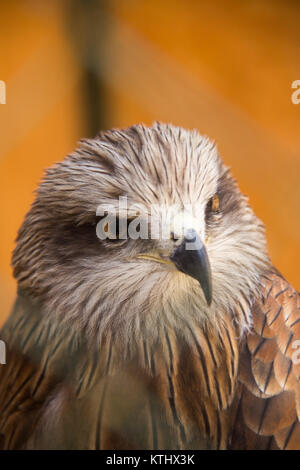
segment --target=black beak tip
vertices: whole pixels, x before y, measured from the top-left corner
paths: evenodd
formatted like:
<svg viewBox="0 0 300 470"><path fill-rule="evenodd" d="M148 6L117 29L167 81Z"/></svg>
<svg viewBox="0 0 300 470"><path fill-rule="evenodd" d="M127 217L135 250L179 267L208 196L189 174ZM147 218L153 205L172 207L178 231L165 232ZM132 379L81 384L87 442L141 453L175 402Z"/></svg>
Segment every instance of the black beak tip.
<svg viewBox="0 0 300 470"><path fill-rule="evenodd" d="M212 285L211 270L209 261L205 246L194 230L191 231L191 236L182 243L175 251L170 258L174 263L178 270L192 277L198 281L201 287L208 306L210 306L212 302ZM186 242L191 243L193 239L193 249L186 249Z"/></svg>
<svg viewBox="0 0 300 470"><path fill-rule="evenodd" d="M212 290L211 288L207 289L204 289L201 284L200 282L199 282L202 288L206 301L208 306L211 306L212 300Z"/></svg>

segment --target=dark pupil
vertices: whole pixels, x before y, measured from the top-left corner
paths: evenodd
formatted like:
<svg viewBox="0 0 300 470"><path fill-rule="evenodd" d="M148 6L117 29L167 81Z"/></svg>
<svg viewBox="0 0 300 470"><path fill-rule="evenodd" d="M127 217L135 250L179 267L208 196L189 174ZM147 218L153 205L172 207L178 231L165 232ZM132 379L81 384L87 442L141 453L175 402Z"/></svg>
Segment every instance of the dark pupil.
<svg viewBox="0 0 300 470"><path fill-rule="evenodd" d="M126 230L125 227L124 221L123 219L121 223L119 218L116 218L116 222L115 231L116 238L112 238L108 240L114 241L118 240L122 231L122 235L124 235L124 230ZM127 221L127 234L128 232L128 225L129 221ZM126 231L125 234L126 236Z"/></svg>
<svg viewBox="0 0 300 470"><path fill-rule="evenodd" d="M211 198L208 202L206 208L206 216L209 216L210 212L211 214L212 208L213 198Z"/></svg>
<svg viewBox="0 0 300 470"><path fill-rule="evenodd" d="M208 217L214 212L213 209L213 205L214 197L212 197L208 202L206 208L206 218L210 218Z"/></svg>

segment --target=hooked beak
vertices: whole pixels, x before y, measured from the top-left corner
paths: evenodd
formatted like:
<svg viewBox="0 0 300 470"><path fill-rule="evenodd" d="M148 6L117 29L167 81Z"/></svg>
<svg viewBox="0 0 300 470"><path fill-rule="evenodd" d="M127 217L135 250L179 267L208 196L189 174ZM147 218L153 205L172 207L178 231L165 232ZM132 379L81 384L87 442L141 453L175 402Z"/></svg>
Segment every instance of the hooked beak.
<svg viewBox="0 0 300 470"><path fill-rule="evenodd" d="M212 300L212 285L211 270L209 260L205 246L201 239L195 230L191 229L186 232L185 236L179 247L177 247L171 255L170 259L174 264L178 270L196 279L200 284L204 294L207 304L210 305Z"/></svg>
<svg viewBox="0 0 300 470"><path fill-rule="evenodd" d="M143 253L138 255L139 258L174 266L180 271L190 276L199 282L204 294L207 304L210 305L212 301L212 283L211 270L209 260L205 246L198 234L193 228L186 231L184 238L178 247L174 248L170 256L170 252L162 254L157 252L149 253Z"/></svg>

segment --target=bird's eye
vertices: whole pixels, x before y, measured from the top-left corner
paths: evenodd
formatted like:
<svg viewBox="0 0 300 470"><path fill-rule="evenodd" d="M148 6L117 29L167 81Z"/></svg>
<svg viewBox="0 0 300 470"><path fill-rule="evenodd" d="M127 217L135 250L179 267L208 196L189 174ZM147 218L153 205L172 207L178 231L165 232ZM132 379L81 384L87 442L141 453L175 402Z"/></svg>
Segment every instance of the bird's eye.
<svg viewBox="0 0 300 470"><path fill-rule="evenodd" d="M206 216L208 216L211 214L215 214L219 213L220 209L220 202L218 194L215 194L208 202L206 208Z"/></svg>
<svg viewBox="0 0 300 470"><path fill-rule="evenodd" d="M219 197L217 194L213 196L211 200L211 211L214 212L218 212L219 210L220 203L219 198Z"/></svg>
<svg viewBox="0 0 300 470"><path fill-rule="evenodd" d="M98 223L98 234L101 234L99 238L112 242L122 240L126 240L128 235L128 223L126 219L122 219L116 218L115 221L111 220L107 221L103 219Z"/></svg>

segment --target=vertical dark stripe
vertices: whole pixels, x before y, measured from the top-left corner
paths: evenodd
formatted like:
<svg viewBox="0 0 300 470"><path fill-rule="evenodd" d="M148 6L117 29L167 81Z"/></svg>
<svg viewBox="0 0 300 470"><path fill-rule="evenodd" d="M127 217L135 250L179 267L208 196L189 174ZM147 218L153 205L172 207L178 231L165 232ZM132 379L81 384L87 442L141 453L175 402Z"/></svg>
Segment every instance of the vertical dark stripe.
<svg viewBox="0 0 300 470"><path fill-rule="evenodd" d="M291 426L284 443L283 449L285 450L290 440L297 423L297 419Z"/></svg>
<svg viewBox="0 0 300 470"><path fill-rule="evenodd" d="M263 335L264 329L266 325L267 318L265 314L263 317L263 320L260 334L261 334L262 337Z"/></svg>
<svg viewBox="0 0 300 470"><path fill-rule="evenodd" d="M210 352L211 357L213 361L215 367L217 368L217 363L212 349L211 344L207 335L203 332L208 348Z"/></svg>
<svg viewBox="0 0 300 470"><path fill-rule="evenodd" d="M235 353L230 336L228 331L226 327L225 330L228 340L231 352L231 364L232 374L234 377L235 373L235 366L234 368L235 361L235 357L236 357Z"/></svg>
<svg viewBox="0 0 300 470"><path fill-rule="evenodd" d="M90 370L86 384L85 389L88 390L90 386L95 372L99 363L99 357L95 352L93 355L93 361L92 366ZM83 370L84 377L86 374L86 370ZM84 382L84 378L81 382L83 383Z"/></svg>
<svg viewBox="0 0 300 470"><path fill-rule="evenodd" d="M66 338L62 337L61 337L56 344L52 350L52 352L50 349L50 351L46 358L44 365L40 374L38 378L35 386L32 392L32 393L33 398L36 394L46 374L47 367L50 360L54 355L60 345L65 341L67 341Z"/></svg>
<svg viewBox="0 0 300 470"><path fill-rule="evenodd" d="M273 368L273 362L271 362L268 373L266 379L264 387L263 392L266 393L267 388L270 381L271 376Z"/></svg>
<svg viewBox="0 0 300 470"><path fill-rule="evenodd" d="M205 406L204 407L201 403L201 410L204 422L205 428L205 432L208 438L209 437L210 437L211 430L210 427L209 419L206 411Z"/></svg>
<svg viewBox="0 0 300 470"><path fill-rule="evenodd" d="M269 326L271 326L278 317L281 312L282 308L282 306L280 306L277 311L271 322L270 321Z"/></svg>
<svg viewBox="0 0 300 470"><path fill-rule="evenodd" d="M104 404L106 396L108 383L106 382L110 379L106 376L105 381L103 388L102 396L100 402L98 417L96 425L96 429L95 448L97 450L101 450L101 423L103 414ZM106 367L106 375L108 374L110 367L111 360L112 354L112 339L110 339L109 349L107 362Z"/></svg>
<svg viewBox="0 0 300 470"><path fill-rule="evenodd" d="M165 334L168 348L170 364L170 372L172 373L174 372L173 359L173 355L170 341L168 333L166 329L165 330Z"/></svg>
<svg viewBox="0 0 300 470"><path fill-rule="evenodd" d="M22 390L31 380L34 377L35 373L34 371L33 373L28 376L21 384L17 389L14 394L13 394L5 405L1 410L2 415L5 411L6 411L9 406L14 400Z"/></svg>
<svg viewBox="0 0 300 470"><path fill-rule="evenodd" d="M209 383L208 373L206 365L205 358L203 354L203 352L201 348L193 331L189 328L191 334L194 340L198 354L201 364L204 376L206 383L206 387L208 396L211 396L211 391Z"/></svg>
<svg viewBox="0 0 300 470"><path fill-rule="evenodd" d="M224 405L223 406L220 390L219 385L214 371L214 379L215 387L217 395L219 406L220 409L223 409Z"/></svg>
<svg viewBox="0 0 300 470"><path fill-rule="evenodd" d="M169 400L170 405L174 421L179 427L181 440L184 442L186 438L184 427L179 418L177 412L176 408L174 391L174 387L171 376L167 374L169 385L169 389L170 393Z"/></svg>
<svg viewBox="0 0 300 470"><path fill-rule="evenodd" d="M294 336L294 334L292 333L290 333L289 338L286 345L284 352L285 355L286 353L288 348Z"/></svg>
<svg viewBox="0 0 300 470"><path fill-rule="evenodd" d="M265 399L265 404L264 402L262 413L261 415L259 424L257 433L259 434L261 430L263 423L264 418L269 404L269 400L271 399Z"/></svg>

